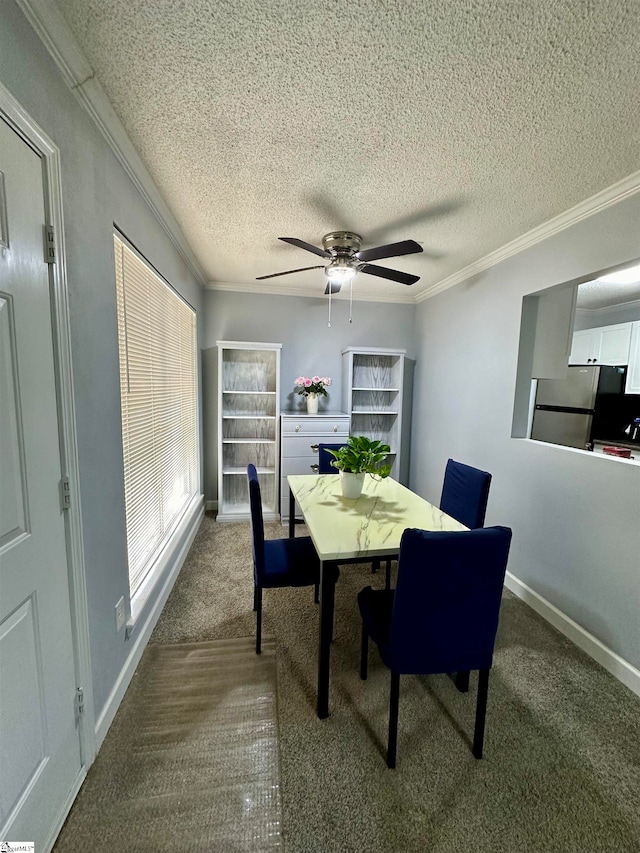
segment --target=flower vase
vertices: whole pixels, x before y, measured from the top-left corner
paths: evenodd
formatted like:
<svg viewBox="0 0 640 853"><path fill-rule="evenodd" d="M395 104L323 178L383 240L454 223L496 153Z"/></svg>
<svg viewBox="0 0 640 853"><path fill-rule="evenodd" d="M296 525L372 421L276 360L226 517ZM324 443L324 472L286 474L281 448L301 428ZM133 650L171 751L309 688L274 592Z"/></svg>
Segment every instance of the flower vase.
<svg viewBox="0 0 640 853"><path fill-rule="evenodd" d="M307 414L318 414L318 395L315 393L310 393L306 396Z"/></svg>

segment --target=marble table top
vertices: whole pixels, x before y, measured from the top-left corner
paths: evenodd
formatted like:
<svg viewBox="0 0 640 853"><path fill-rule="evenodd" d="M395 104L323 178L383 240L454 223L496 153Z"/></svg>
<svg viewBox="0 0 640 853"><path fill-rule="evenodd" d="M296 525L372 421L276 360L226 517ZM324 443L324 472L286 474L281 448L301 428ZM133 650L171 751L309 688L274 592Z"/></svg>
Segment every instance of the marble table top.
<svg viewBox="0 0 640 853"><path fill-rule="evenodd" d="M398 555L402 532L408 527L429 530L467 531L466 527L393 479L376 480L367 474L361 497L356 500L345 499L342 495L339 475L288 475L287 481L300 506L310 535L321 560L343 560L361 557L368 558Z"/></svg>

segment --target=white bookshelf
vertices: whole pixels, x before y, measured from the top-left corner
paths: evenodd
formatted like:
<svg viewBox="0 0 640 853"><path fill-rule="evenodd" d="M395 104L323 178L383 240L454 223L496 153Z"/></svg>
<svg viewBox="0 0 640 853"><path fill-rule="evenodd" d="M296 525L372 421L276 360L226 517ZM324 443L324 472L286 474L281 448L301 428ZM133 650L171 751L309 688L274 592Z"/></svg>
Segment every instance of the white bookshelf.
<svg viewBox="0 0 640 853"><path fill-rule="evenodd" d="M392 467L391 476L400 480L400 471L405 350L383 348L349 347L342 351L343 363L343 409L351 416L350 435L364 435L373 440L379 440L389 445L391 449L388 462Z"/></svg>
<svg viewBox="0 0 640 853"><path fill-rule="evenodd" d="M270 521L278 519L279 453L279 399L280 353L282 345L277 343L218 341L218 521L238 521L250 518L246 471L248 463L253 463L256 467L261 488L264 521Z"/></svg>

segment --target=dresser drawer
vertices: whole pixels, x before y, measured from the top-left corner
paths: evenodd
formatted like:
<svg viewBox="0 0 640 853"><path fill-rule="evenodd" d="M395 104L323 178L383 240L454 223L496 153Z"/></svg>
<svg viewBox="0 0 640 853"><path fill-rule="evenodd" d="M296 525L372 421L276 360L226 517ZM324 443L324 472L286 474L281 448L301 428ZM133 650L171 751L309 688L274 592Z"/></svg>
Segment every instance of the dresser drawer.
<svg viewBox="0 0 640 853"><path fill-rule="evenodd" d="M302 456L282 458L281 476L284 480L290 474L309 474L318 473L317 468L315 471L311 466L319 464L317 455L312 455L306 457Z"/></svg>
<svg viewBox="0 0 640 853"><path fill-rule="evenodd" d="M321 443L339 443L343 438L346 442L346 436L340 436L312 435L301 435L297 436L283 436L281 446L281 455L283 460L290 458L301 457L309 458L317 460L318 456L318 445Z"/></svg>
<svg viewBox="0 0 640 853"><path fill-rule="evenodd" d="M282 418L282 436L306 435L317 436L324 436L327 441L334 436L349 436L349 418L345 416L342 418L316 417Z"/></svg>

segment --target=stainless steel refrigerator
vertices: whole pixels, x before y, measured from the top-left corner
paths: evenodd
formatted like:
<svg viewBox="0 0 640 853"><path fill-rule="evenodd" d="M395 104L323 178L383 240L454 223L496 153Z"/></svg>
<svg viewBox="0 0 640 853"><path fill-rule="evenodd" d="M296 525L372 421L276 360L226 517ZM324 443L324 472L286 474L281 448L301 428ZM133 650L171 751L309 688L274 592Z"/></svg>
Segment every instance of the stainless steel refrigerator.
<svg viewBox="0 0 640 853"><path fill-rule="evenodd" d="M568 367L566 380L538 380L531 438L541 441L584 449L590 449L593 418L612 395L617 396L623 394L626 368L603 366L575 366Z"/></svg>

